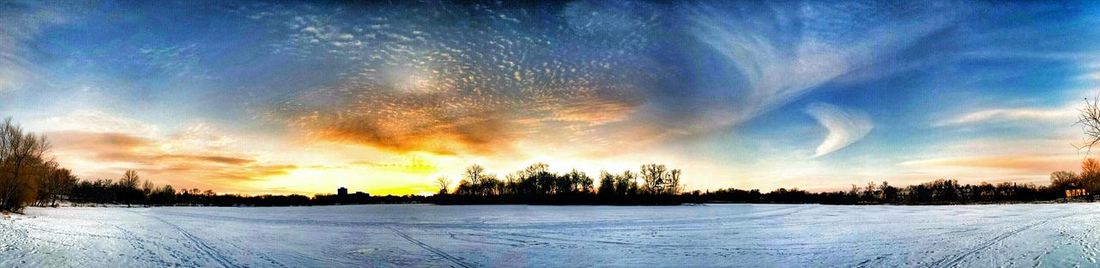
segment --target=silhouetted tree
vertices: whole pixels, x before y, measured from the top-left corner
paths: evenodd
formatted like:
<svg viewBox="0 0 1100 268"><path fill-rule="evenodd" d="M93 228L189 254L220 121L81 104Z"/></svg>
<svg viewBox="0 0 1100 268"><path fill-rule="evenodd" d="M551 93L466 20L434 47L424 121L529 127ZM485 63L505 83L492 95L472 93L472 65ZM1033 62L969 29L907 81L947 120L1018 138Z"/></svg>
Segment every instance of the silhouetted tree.
<svg viewBox="0 0 1100 268"><path fill-rule="evenodd" d="M640 190L637 179L638 176L633 172L628 170L621 175L616 178L616 192L621 196L629 196L637 195Z"/></svg>
<svg viewBox="0 0 1100 268"><path fill-rule="evenodd" d="M1091 152L1091 148L1100 143L1100 101L1100 97L1094 99L1090 102L1086 97L1085 102L1085 106L1079 110L1078 121L1074 124L1081 126L1082 130L1086 137L1083 144L1078 148L1079 150L1083 149L1087 150L1087 154Z"/></svg>
<svg viewBox="0 0 1100 268"><path fill-rule="evenodd" d="M150 181L149 180L145 180L142 184L141 191L142 191L143 201L147 201L144 203L148 204L148 199L156 189L155 185Z"/></svg>
<svg viewBox="0 0 1100 268"><path fill-rule="evenodd" d="M27 204L35 201L38 190L38 183L45 174L43 166L46 165L45 157L50 145L44 136L38 136L33 133L25 133L22 128L14 123L11 118L6 118L0 126L0 211L19 211Z"/></svg>
<svg viewBox="0 0 1100 268"><path fill-rule="evenodd" d="M896 201L898 192L897 188L890 186L887 181L883 181L880 188L882 195L881 197L883 202L888 203L892 203Z"/></svg>
<svg viewBox="0 0 1100 268"><path fill-rule="evenodd" d="M40 168L43 168L37 184L38 188L36 206L53 206L72 190L77 181L76 177L72 175L70 170L62 168L54 161L49 161Z"/></svg>
<svg viewBox="0 0 1100 268"><path fill-rule="evenodd" d="M1065 190L1069 189L1078 188L1082 186L1080 177L1075 173L1071 171L1058 171L1051 173L1050 177L1051 183L1051 187L1060 190Z"/></svg>
<svg viewBox="0 0 1100 268"><path fill-rule="evenodd" d="M681 171L677 169L670 170L664 165L652 164L642 165L640 175L645 183L643 187L645 194L658 195L673 195L678 194L681 189L679 183Z"/></svg>
<svg viewBox="0 0 1100 268"><path fill-rule="evenodd" d="M155 205L174 205L176 202L176 193L174 189L171 185L165 185L162 187L157 189L150 194L148 199L150 204Z"/></svg>
<svg viewBox="0 0 1100 268"><path fill-rule="evenodd" d="M1081 185L1091 194L1100 193L1100 162L1092 158L1088 158L1082 162L1082 170L1079 176Z"/></svg>
<svg viewBox="0 0 1100 268"><path fill-rule="evenodd" d="M680 181L681 170L677 169L672 169L668 174L665 181L666 185L664 187L664 194L674 195L678 194L682 191L682 187Z"/></svg>
<svg viewBox="0 0 1100 268"><path fill-rule="evenodd" d="M129 205L142 203L144 198L144 194L142 190L138 188L139 186L140 177L135 170L127 170L119 180L116 185L116 195L118 203Z"/></svg>
<svg viewBox="0 0 1100 268"><path fill-rule="evenodd" d="M438 177L435 181L436 184L439 189L439 194L447 194L451 183L450 179L440 176L442 177Z"/></svg>
<svg viewBox="0 0 1100 268"><path fill-rule="evenodd" d="M597 191L598 195L605 199L609 199L612 198L618 194L615 190L616 176L609 173L603 170L600 174L600 180L599 187Z"/></svg>

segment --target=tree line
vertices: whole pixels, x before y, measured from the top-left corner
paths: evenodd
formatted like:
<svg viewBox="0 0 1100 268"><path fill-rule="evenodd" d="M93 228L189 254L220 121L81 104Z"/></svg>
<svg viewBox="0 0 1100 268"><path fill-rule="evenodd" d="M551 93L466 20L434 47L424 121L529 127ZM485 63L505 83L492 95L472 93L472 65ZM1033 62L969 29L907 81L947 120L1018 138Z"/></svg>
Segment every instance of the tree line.
<svg viewBox="0 0 1100 268"><path fill-rule="evenodd" d="M0 211L19 211L28 204L44 206L53 205L62 199L69 186L77 180L70 170L61 168L57 162L49 158L47 153L50 148L50 144L45 136L27 132L13 122L11 118L6 118L0 125Z"/></svg>
<svg viewBox="0 0 1100 268"><path fill-rule="evenodd" d="M1006 182L998 184L983 183L975 184L960 184L957 180L947 179L940 179L932 181L903 187L893 187L887 181L880 184L872 183L862 187L854 185L848 191L810 192L795 188L789 189L781 188L765 193L755 190L725 189L704 193L694 192L683 196L687 202L700 203L767 203L800 204L806 203L821 204L851 205L866 204L893 204L916 205L1004 203L1046 201L1054 201L1064 197L1063 193L1050 186Z"/></svg>
<svg viewBox="0 0 1100 268"><path fill-rule="evenodd" d="M285 195L258 195L254 196L235 194L218 194L212 190L188 189L177 190L171 185L157 186L149 180L142 180L136 171L128 170L117 180L106 179L79 181L62 188L60 200L68 201L77 206L90 206L106 204L134 206L299 206L351 204L406 203L416 203L425 202L425 196L374 196L364 193L358 193L347 196L320 194L311 197L297 194Z"/></svg>
<svg viewBox="0 0 1100 268"><path fill-rule="evenodd" d="M46 136L25 131L10 118L6 118L0 124L0 212L20 212L27 206L57 206L61 201L77 205L115 204L133 206L282 206L427 202L424 196L373 196L363 193L352 196L318 195L311 197L300 195L268 195L250 196L234 194L218 194L211 190L187 189L178 190L169 185L155 185L151 180L143 180L135 170L125 171L119 179L80 180L68 169L61 167L49 154L50 144Z"/></svg>
<svg viewBox="0 0 1100 268"><path fill-rule="evenodd" d="M1058 171L1051 174L1049 185L1009 182L997 183L961 184L955 179L942 179L898 188L885 181L878 183L871 182L864 186L854 185L847 191L810 192L796 188L780 188L766 193L756 189L746 190L732 188L713 191L698 191L684 192L680 181L681 171L657 164L642 165L638 172L628 170L621 173L600 172L598 188L593 189L593 180L584 173L575 170L562 174L550 173L546 164L538 163L499 179L496 175L487 173L482 166L474 165L467 168L454 191L449 189L450 179L442 178L435 180L440 192L429 200L438 204L610 204L625 205L703 203L791 203L840 204L961 204L1027 202L1067 200L1067 190L1079 189L1088 194L1076 198L1092 201L1100 191L1100 161L1090 158L1082 162L1082 172Z"/></svg>
<svg viewBox="0 0 1100 268"><path fill-rule="evenodd" d="M425 196L374 196L364 193L358 193L347 196L320 194L311 197L297 194L285 195L258 195L254 196L235 194L218 194L212 190L188 189L175 190L172 185L155 186L151 181L147 180L140 184L141 179L136 171L128 170L117 180L104 179L87 181L79 181L66 191L65 200L75 205L88 205L111 204L133 206L257 206L265 207L274 206L300 206L350 204L409 203L416 203L425 202Z"/></svg>
<svg viewBox="0 0 1100 268"><path fill-rule="evenodd" d="M678 203L676 196L683 190L680 182L681 174L680 169L670 169L664 165L656 164L643 165L638 172L628 170L620 173L601 172L599 176L599 188L595 188L595 180L586 173L574 169L569 172L559 174L550 171L546 163L536 163L518 171L508 174L502 179L494 174L487 173L481 165L473 165L467 168L453 191L449 189L451 181L442 177L436 180L439 191L430 201L439 204L602 204L606 203L619 204L666 204Z"/></svg>

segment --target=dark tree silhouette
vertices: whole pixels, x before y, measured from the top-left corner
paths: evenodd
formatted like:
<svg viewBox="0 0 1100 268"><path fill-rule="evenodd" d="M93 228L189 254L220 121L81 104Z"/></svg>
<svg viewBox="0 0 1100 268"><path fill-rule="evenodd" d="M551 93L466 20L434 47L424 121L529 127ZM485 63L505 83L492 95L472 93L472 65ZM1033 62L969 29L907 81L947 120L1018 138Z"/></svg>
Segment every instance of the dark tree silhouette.
<svg viewBox="0 0 1100 268"><path fill-rule="evenodd" d="M1082 170L1079 176L1081 186L1085 188L1090 195L1100 193L1100 162L1092 158L1088 158L1082 162Z"/></svg>
<svg viewBox="0 0 1100 268"><path fill-rule="evenodd" d="M35 201L38 190L38 182L50 172L51 167L47 166L46 155L50 146L45 136L39 136L32 133L25 133L22 128L14 123L11 118L6 118L0 125L0 211L19 211L27 204Z"/></svg>
<svg viewBox="0 0 1100 268"><path fill-rule="evenodd" d="M439 189L438 193L441 194L447 194L451 183L450 179L440 176L442 177L438 177L435 181L436 184Z"/></svg>
<svg viewBox="0 0 1100 268"><path fill-rule="evenodd" d="M1052 187L1058 190L1065 190L1077 188L1082 187L1081 180L1079 176L1075 173L1071 171L1056 171L1051 174L1050 177Z"/></svg>
<svg viewBox="0 0 1100 268"><path fill-rule="evenodd" d="M1086 98L1085 101L1085 106L1079 110L1078 121L1074 124L1081 126L1082 130L1086 137L1082 145L1078 147L1079 150L1083 149L1086 150L1086 155L1091 152L1091 148L1100 143L1100 101L1100 96L1090 101Z"/></svg>

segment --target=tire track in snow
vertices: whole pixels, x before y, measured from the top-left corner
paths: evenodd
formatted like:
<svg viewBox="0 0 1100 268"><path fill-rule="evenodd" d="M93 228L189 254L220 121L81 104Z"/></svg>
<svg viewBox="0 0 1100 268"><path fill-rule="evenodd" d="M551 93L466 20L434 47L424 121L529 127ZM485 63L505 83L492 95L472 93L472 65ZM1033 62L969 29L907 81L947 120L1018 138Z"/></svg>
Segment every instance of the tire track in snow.
<svg viewBox="0 0 1100 268"><path fill-rule="evenodd" d="M268 262L273 267L290 267L282 263L265 253L247 249L232 243L229 243L229 245L246 252L253 254L261 260ZM154 218L159 221L164 222L178 230L186 236L190 241L195 242L192 238L197 239L197 237L195 237L189 233L184 231L179 227L163 220L158 217L148 215L140 214L136 212L130 211L132 213ZM242 265L233 265L226 260L223 254L215 254L222 257L222 261L218 261L228 268L234 266L239 267ZM218 252L204 243L200 243L215 253ZM230 263L229 266L223 263ZM188 216L192 218L196 216ZM194 244L199 245L199 242ZM247 268L247 265L243 266Z"/></svg>
<svg viewBox="0 0 1100 268"><path fill-rule="evenodd" d="M929 266L938 267L956 267L965 259L975 254L988 249L995 244L1024 231L1028 230L1056 219L1066 218L1074 215L1073 213L1052 218L1049 218L1011 230L1011 231L1004 233L984 242L977 246L955 257L942 259Z"/></svg>
<svg viewBox="0 0 1100 268"><path fill-rule="evenodd" d="M438 249L424 243L418 240L391 226L388 226L389 229L399 236L418 246L419 246L441 257L450 261L456 265L460 267L469 268L473 266L464 262L460 259L450 255Z"/></svg>
<svg viewBox="0 0 1100 268"><path fill-rule="evenodd" d="M155 219L172 227L181 233L186 238L194 244L196 250L216 261L220 265L224 267L239 267L230 261L222 254L217 251L197 237L194 236L177 225L152 215L143 215Z"/></svg>
<svg viewBox="0 0 1100 268"><path fill-rule="evenodd" d="M99 224L104 225L111 226L119 230L122 235L126 237L125 241L133 248L140 251L137 257L140 259L146 255L150 256L150 261L155 262L159 265L164 266L168 265L166 261L156 259L156 253L152 251L149 247L143 246L147 243L155 245L157 244L152 241L146 241L137 236L134 232L116 224L99 221Z"/></svg>
<svg viewBox="0 0 1100 268"><path fill-rule="evenodd" d="M288 266L276 260L265 253L246 248L240 246L232 243L230 245L240 250L248 253L259 258L261 260L265 261L269 263L274 267L288 267Z"/></svg>

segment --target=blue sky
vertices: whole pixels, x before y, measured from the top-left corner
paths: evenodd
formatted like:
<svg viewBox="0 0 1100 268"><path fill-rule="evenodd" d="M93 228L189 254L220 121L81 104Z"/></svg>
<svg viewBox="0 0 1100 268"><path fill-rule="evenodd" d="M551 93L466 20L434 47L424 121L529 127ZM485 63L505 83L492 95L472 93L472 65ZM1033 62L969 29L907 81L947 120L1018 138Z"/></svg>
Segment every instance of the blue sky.
<svg viewBox="0 0 1100 268"><path fill-rule="evenodd" d="M588 172L634 168L643 163L660 162L684 169L688 189L797 187L826 190L885 180L901 185L940 178L957 178L965 182L997 181L1044 182L1051 171L1075 168L1084 155L1071 146L1082 138L1074 124L1076 108L1100 91L1100 14L1096 4L1087 2L1021 3L931 1L886 3L878 1L766 2L693 1L680 3L585 1L533 4L461 4L445 2L370 4L277 2L115 2L43 3L15 1L0 4L0 114L13 117L30 130L50 135L58 161L87 178L112 178L129 168L176 185L245 193L318 192L345 185L378 193L429 193L437 176L457 177L463 166L478 163L501 175L540 160L561 171L576 167Z"/></svg>

